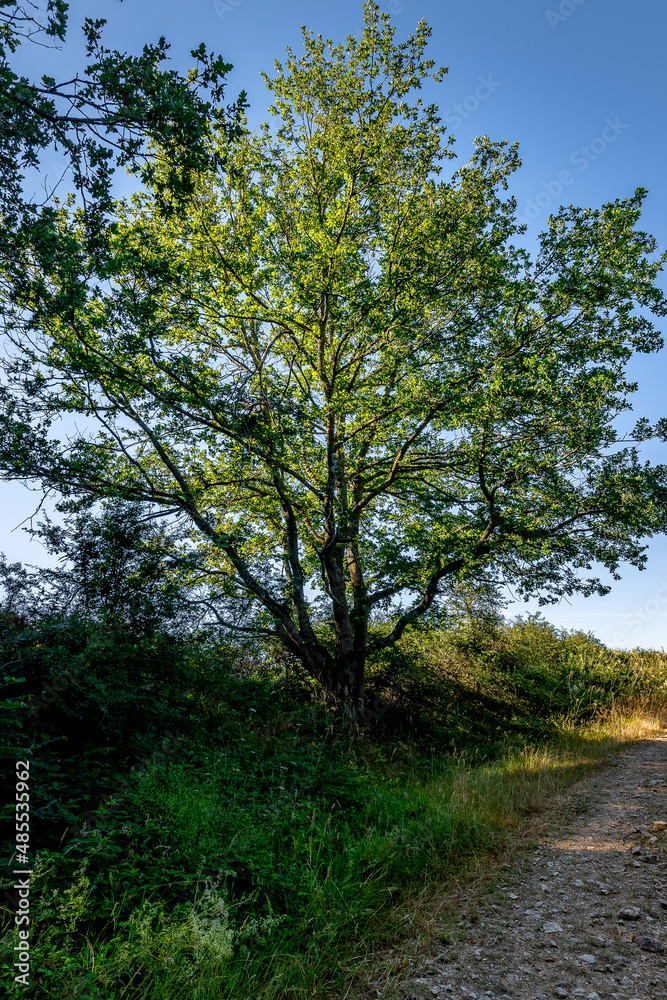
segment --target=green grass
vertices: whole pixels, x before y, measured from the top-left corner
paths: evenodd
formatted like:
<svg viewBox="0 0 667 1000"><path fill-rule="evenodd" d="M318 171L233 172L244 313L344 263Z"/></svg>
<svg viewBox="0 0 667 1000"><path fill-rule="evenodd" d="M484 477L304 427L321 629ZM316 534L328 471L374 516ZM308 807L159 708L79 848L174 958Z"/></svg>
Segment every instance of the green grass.
<svg viewBox="0 0 667 1000"><path fill-rule="evenodd" d="M362 734L354 735L323 714L311 686L273 661L238 666L211 647L199 648L161 693L171 731L166 737L146 708L147 726L121 748L122 712L116 716L109 678L97 661L98 687L106 697L108 755L95 758L93 744L80 750L94 760L86 780L108 793L101 802L83 782L79 757L68 768L58 756L42 772L36 765L33 798L59 796L61 813L45 824L30 895L33 915L33 984L25 996L122 1000L187 998L238 1000L344 996L356 956L372 953L419 922L437 934L437 923L423 915L436 886L443 886L467 857L497 850L523 827L547 797L579 776L622 740L638 733L627 725L662 709L667 678L667 656L648 652L613 653L581 634L563 634L535 619L497 629L415 633L400 649L371 669L369 700L376 708ZM56 738L77 703L75 691L44 718L44 740ZM7 975L14 935L6 925L1 958ZM56 753L51 744L33 753L36 758ZM68 809L80 817L61 830ZM116 701L125 705L128 695L122 683Z"/></svg>

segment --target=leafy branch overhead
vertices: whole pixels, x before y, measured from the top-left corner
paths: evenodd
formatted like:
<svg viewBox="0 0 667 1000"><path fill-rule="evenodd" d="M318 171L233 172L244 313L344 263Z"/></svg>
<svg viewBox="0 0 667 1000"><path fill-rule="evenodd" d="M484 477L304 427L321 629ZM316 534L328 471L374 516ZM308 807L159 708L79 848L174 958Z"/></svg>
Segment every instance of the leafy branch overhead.
<svg viewBox="0 0 667 1000"><path fill-rule="evenodd" d="M105 48L101 40L105 20L86 18L83 27L88 63L83 71L72 74L67 54L63 52L64 77L59 80L47 75L33 81L13 68L12 57L25 42L52 48L66 45L69 5L61 0L49 0L42 18L34 4L11 1L0 6L0 212L2 216L3 252L11 252L11 236L19 225L33 223L44 206L25 199L25 171L39 168L44 152L50 149L64 160L60 176L46 177L46 203L65 175L97 222L112 205L112 176L116 165L133 169L146 182L153 181L157 162L162 166L161 191L164 205L192 190L192 176L209 164L211 135L236 136L239 116L245 105L243 94L234 105L224 106L224 84L231 65L207 51L203 43L191 53L196 65L186 76L165 67L170 47L163 36L136 56Z"/></svg>
<svg viewBox="0 0 667 1000"><path fill-rule="evenodd" d="M617 575L621 562L644 565L643 538L666 527L667 469L641 464L633 442L618 441L613 421L631 405L626 366L635 352L656 352L663 342L650 317L666 314L653 238L637 229L644 190L595 210L565 207L550 219L535 259L512 242L521 231L507 183L520 164L516 145L480 138L470 162L452 170L453 147L435 108L418 98L423 81L445 76L425 55L430 30L423 21L406 42L396 44L389 18L367 2L363 37L336 45L304 30L304 55L289 54L267 82L273 94L272 125L239 135L230 147L221 139L179 212L166 219L160 205L170 169L158 158L151 162L145 192L117 205L114 229L105 232L103 273L88 247L82 210L58 210L58 236L84 285L56 260L48 270L28 246L23 254L21 284L6 278L8 348L2 453L5 474L35 478L73 497L121 497L186 513L214 589L218 617L228 626L277 636L353 717L363 700L364 662L435 608L449 585L462 578L511 579L523 593L549 600L561 594L607 590L589 571L598 562ZM86 416L89 428L58 445L52 423L62 413ZM640 421L634 438L654 432Z"/></svg>

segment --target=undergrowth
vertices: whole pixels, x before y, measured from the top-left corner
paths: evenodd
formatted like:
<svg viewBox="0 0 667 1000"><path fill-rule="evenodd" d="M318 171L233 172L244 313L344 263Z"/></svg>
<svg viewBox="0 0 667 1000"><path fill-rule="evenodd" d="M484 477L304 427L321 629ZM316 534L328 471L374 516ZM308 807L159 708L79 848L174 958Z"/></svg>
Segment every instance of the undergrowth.
<svg viewBox="0 0 667 1000"><path fill-rule="evenodd" d="M23 993L34 998L243 1000L342 996L352 957L396 938L413 901L425 887L444 883L466 856L496 850L533 815L545 796L579 776L629 733L628 722L662 710L667 676L666 654L610 651L583 633L562 633L536 617L494 627L414 632L369 670L368 710L360 733L352 733L323 711L315 688L275 655L256 656L220 647L205 637L180 643L152 638L137 646L74 621L33 625L7 620L3 624L4 663L19 663L5 690L4 713L8 767L16 756L30 755L34 858L31 892L32 983ZM10 908L6 909L2 948L3 975L10 979L14 936Z"/></svg>

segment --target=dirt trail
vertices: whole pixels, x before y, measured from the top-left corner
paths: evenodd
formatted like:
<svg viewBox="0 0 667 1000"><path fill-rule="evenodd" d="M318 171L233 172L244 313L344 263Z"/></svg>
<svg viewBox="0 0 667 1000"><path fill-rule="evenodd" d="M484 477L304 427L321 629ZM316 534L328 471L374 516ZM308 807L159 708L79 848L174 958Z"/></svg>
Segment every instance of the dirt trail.
<svg viewBox="0 0 667 1000"><path fill-rule="evenodd" d="M468 918L453 928L453 942L404 985L404 1000L416 1000L433 996L477 1000L540 1000L557 997L583 997L589 1000L667 1000L667 882L667 733L630 746L572 790L570 818L561 817L561 826L544 837L537 848L516 859L516 867L503 865L498 887L478 900L476 920Z"/></svg>

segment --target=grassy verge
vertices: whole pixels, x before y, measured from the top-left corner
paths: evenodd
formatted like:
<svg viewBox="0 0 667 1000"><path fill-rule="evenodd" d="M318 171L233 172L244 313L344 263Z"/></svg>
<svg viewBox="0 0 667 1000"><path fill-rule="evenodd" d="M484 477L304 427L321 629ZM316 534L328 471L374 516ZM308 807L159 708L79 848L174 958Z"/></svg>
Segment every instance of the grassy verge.
<svg viewBox="0 0 667 1000"><path fill-rule="evenodd" d="M623 742L661 725L667 669L667 656L652 653L614 654L585 636L560 633L534 619L483 632L419 633L371 671L369 699L375 707L363 734L352 736L323 715L309 685L276 664L244 665L210 647L172 656L172 681L162 688L158 716L145 704L126 733L122 727L137 684L136 655L126 677L109 659L119 651L76 640L87 666L40 717L41 743L34 747L32 801L58 802L45 811L31 892L34 976L26 996L169 1000L185 996L207 1000L337 997L371 982L382 950L440 934L437 898L444 899L452 876L476 857L488 857L520 834L550 799ZM79 701L92 688L104 697L104 723L68 758L52 749L60 726L72 748ZM13 935L8 922L3 936L3 974L9 978ZM45 645L14 635L12 649ZM16 703L15 731L27 732ZM48 662L61 663L52 644ZM167 718L170 731L160 731L159 718Z"/></svg>

